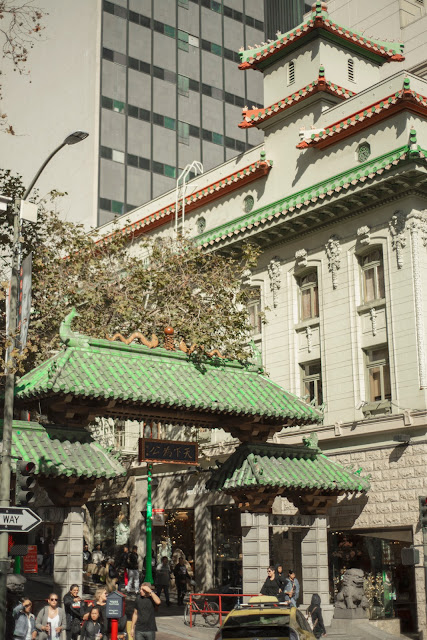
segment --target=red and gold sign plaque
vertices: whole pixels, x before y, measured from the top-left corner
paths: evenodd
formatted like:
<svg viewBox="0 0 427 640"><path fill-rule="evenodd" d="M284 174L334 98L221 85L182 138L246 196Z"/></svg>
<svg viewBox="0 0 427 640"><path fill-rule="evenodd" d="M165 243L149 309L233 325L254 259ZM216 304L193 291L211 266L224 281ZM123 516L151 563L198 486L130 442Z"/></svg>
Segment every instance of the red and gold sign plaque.
<svg viewBox="0 0 427 640"><path fill-rule="evenodd" d="M192 465L198 465L198 442L174 441L155 439L139 438L139 462L145 462L152 463L156 462Z"/></svg>

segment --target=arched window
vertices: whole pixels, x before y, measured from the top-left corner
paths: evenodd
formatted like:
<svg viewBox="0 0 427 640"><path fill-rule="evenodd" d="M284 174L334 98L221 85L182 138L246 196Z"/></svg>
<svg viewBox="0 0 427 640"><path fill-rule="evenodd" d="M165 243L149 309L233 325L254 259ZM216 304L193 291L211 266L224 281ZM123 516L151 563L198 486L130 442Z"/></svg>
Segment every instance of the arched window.
<svg viewBox="0 0 427 640"><path fill-rule="evenodd" d="M288 85L290 85L294 84L295 80L295 65L294 61L290 61L288 64Z"/></svg>
<svg viewBox="0 0 427 640"><path fill-rule="evenodd" d="M355 80L355 75L354 60L350 58L348 60L348 80L352 82L356 81Z"/></svg>

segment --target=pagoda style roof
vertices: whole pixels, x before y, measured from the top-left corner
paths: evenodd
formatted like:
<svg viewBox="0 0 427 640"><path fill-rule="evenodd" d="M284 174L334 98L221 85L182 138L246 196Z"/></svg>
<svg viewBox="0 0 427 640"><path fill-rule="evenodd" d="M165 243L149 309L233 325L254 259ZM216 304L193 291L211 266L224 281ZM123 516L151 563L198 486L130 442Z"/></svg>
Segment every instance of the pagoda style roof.
<svg viewBox="0 0 427 640"><path fill-rule="evenodd" d="M261 151L260 155L260 159L202 188L185 198L185 211L189 212L226 195L258 179L267 176L273 165L272 161L266 159L265 151ZM119 231L112 234L119 233L124 235L130 234L135 237L148 232L171 221L175 215L176 203L173 202L159 210L146 216L143 218L125 226ZM97 241L102 242L108 241L110 236L106 236Z"/></svg>
<svg viewBox="0 0 427 640"><path fill-rule="evenodd" d="M88 422L96 416L131 416L137 419L156 419L179 424L200 424L223 427L241 439L259 434L265 439L272 433L287 425L321 422L321 413L267 378L262 370L255 364L228 360L215 350L201 359L191 356L186 345L182 341L176 349L170 330L165 339L165 347L160 346L156 335L149 341L139 334L139 338L144 344L125 344L130 341L118 335L120 342L93 338L75 333L70 328L75 313L74 309L62 324L60 333L64 349L20 379L16 386L15 396L18 404L28 406L40 402L44 413L50 411L56 422L59 416L67 416L67 421Z"/></svg>
<svg viewBox="0 0 427 640"><path fill-rule="evenodd" d="M38 423L14 420L12 434L12 457L20 457L25 461L33 461L36 466L36 475L59 477L60 476L83 478L111 478L121 475L125 475L126 471L116 458L109 453L95 440L87 430L56 426L44 426ZM3 427L1 422L0 433L2 438Z"/></svg>
<svg viewBox="0 0 427 640"><path fill-rule="evenodd" d="M403 88L348 116L335 122L322 130L311 133L307 132L311 137L304 139L296 146L300 149L312 147L323 149L362 130L390 117L403 110L407 110L418 115L427 116L427 97L411 90L409 78L405 78Z"/></svg>
<svg viewBox="0 0 427 640"><path fill-rule="evenodd" d="M353 194L357 186L361 186L365 189L375 185L376 180L409 161L417 160L425 166L427 151L418 144L416 131L412 128L409 143L380 156L378 156L347 170L277 200L197 236L197 243L204 248L220 246L241 239L247 239L252 235L264 232L269 243L277 234L275 227L281 225L285 227L287 236L291 237L297 233L314 228L328 222L331 218L336 220L341 210L329 209L331 201L339 195L342 201L346 193ZM307 223L300 220L308 210L310 218ZM347 207L343 203L341 207L343 214L348 215ZM352 212L356 210L353 202L350 206ZM396 195L402 187L394 189ZM285 237L281 231L281 240ZM399 176L400 184L403 176ZM271 229L271 237L267 236Z"/></svg>
<svg viewBox="0 0 427 640"><path fill-rule="evenodd" d="M262 486L278 489L294 489L309 490L318 489L335 492L355 491L359 492L366 491L370 488L369 478L353 472L331 460L318 448L305 445L297 446L289 446L273 443L257 443L247 442L241 444L231 456L213 474L206 484L207 489L230 493L239 490Z"/></svg>
<svg viewBox="0 0 427 640"><path fill-rule="evenodd" d="M311 83L274 104L264 108L242 109L243 121L237 126L244 128L256 127L277 114L285 111L294 105L301 102L306 99L319 92L325 92L342 99L346 99L357 94L349 89L343 88L325 79L325 71L323 65L319 69L319 77Z"/></svg>
<svg viewBox="0 0 427 640"><path fill-rule="evenodd" d="M283 444L244 442L236 450L212 475L205 485L208 490L220 491L232 495L240 507L254 509L257 505L261 511L270 509L274 498L279 495L284 495L300 507L304 502L306 509L313 501L315 495L318 507L320 498L330 497L349 492L367 492L370 487L369 477L361 476L361 468L355 472L329 459L317 446L317 437L315 433L301 446L287 446Z"/></svg>
<svg viewBox="0 0 427 640"><path fill-rule="evenodd" d="M243 70L248 69L255 69L262 70L275 62L281 57L301 45L311 37L320 35L331 40L339 42L347 47L380 63L392 61L404 61L403 51L404 47L403 43L381 41L376 39L368 38L354 31L339 25L330 19L327 10L327 6L325 2L318 1L313 4L310 17L298 26L284 34L278 34L277 39L240 52L241 62L239 68Z"/></svg>

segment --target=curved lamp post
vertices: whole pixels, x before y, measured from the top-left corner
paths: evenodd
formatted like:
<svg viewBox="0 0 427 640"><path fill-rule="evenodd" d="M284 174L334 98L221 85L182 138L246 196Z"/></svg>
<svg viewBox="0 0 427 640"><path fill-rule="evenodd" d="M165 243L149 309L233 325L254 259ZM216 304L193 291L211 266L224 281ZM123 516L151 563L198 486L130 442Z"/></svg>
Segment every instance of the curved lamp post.
<svg viewBox="0 0 427 640"><path fill-rule="evenodd" d="M12 353L15 347L15 334L17 326L17 304L20 250L20 199L16 199L13 205L13 217L14 223L12 253L12 270L9 315L10 345L6 357L6 367L4 401L3 438L3 446L1 454L0 499L0 507L10 507L10 485L11 463L12 433L14 402L14 392L15 380L14 363ZM0 531L0 638L4 638L6 634L5 624L6 618L6 582L8 566L8 531ZM36 174L23 196L23 201L27 198L44 169L50 161L64 146L78 143L88 137L88 133L81 131L76 131L66 137L64 141L49 155Z"/></svg>

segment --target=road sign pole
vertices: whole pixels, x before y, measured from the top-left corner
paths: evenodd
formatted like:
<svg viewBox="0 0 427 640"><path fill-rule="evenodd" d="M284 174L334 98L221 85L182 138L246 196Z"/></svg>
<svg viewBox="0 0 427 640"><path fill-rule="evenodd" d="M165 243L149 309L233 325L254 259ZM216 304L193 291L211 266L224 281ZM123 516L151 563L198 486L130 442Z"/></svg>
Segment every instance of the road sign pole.
<svg viewBox="0 0 427 640"><path fill-rule="evenodd" d="M11 464L12 435L14 400L15 372L14 368L15 364L12 355L15 345L15 336L17 324L17 306L20 248L19 234L20 222L20 200L16 200L13 207L13 232L11 285L9 315L10 346L6 355L6 367L4 401L3 440L1 459L0 490L0 507L6 507L10 506L10 486ZM6 638L6 613L8 557L8 532L4 531L0 533L0 638Z"/></svg>

